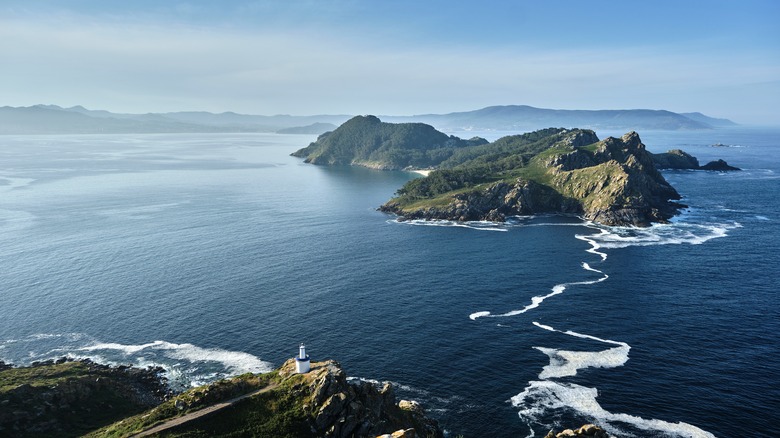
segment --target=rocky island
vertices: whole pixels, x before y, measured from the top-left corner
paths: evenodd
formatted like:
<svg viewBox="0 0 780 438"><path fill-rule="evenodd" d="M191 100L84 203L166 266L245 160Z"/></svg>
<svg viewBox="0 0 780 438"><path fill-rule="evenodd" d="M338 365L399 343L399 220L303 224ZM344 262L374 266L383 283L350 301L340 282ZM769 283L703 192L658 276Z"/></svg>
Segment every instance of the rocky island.
<svg viewBox="0 0 780 438"><path fill-rule="evenodd" d="M443 434L436 422L426 417L421 406L414 401L396 400L392 385L349 380L340 365L332 360L312 363L310 372L296 375L294 360L290 360L273 372L262 374L246 374L175 394L167 390L158 368L138 369L130 367L111 367L87 361L61 360L34 364L29 367L12 367L0 362L0 437L52 437L231 436L316 437L372 437L377 436L442 438Z"/></svg>
<svg viewBox="0 0 780 438"><path fill-rule="evenodd" d="M679 150L656 155L647 151L637 132L630 132L619 138L600 140L592 130L552 128L501 138L491 143L479 138L464 140L438 132L432 127L418 123L390 124L371 116L357 116L332 132L321 135L316 142L292 154L314 164L357 165L380 169L426 168L433 169L426 177L410 181L397 191L396 197L381 206L379 210L398 215L403 220L415 219L469 221L504 221L508 216L553 213L577 215L601 224L619 226L647 226L654 222L666 222L685 206L677 202L681 197L659 172L658 168L691 169L707 169L713 163L700 167L695 158Z"/></svg>

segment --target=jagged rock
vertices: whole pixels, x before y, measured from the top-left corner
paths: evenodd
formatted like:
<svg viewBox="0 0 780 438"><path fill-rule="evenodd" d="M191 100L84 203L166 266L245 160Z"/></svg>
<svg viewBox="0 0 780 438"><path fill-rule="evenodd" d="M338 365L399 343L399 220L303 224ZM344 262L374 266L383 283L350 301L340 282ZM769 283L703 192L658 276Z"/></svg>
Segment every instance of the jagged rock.
<svg viewBox="0 0 780 438"><path fill-rule="evenodd" d="M554 430L550 430L544 438L586 438L590 437L597 438L609 438L609 435L601 428L592 424L587 424L577 429L566 429L557 433Z"/></svg>
<svg viewBox="0 0 780 438"><path fill-rule="evenodd" d="M399 408L410 411L422 412L422 408L418 402L417 401L401 400L398 404Z"/></svg>
<svg viewBox="0 0 780 438"><path fill-rule="evenodd" d="M438 202L432 206L406 209L394 201L387 202L380 210L397 214L401 220L418 219L439 219L461 221L503 221L507 216L546 213L559 213L580 215L587 219L607 225L647 226L653 222L665 222L686 206L673 202L681 197L656 168L654 158L647 150L636 132L630 132L619 138L608 138L587 149L574 149L569 152L554 154L544 161L545 183L519 178L513 182L498 181L483 188L453 194L448 203Z"/></svg>
<svg viewBox="0 0 780 438"><path fill-rule="evenodd" d="M315 435L337 438L375 436L383 434L390 434L394 431L407 431L407 437L420 436L439 438L444 437L436 422L424 416L422 408L411 410L401 408L396 402L393 386L387 382L379 386L363 380L352 382L347 381L345 373L337 362L333 361L311 363L311 371L303 375L308 384L302 386L307 389L302 396L306 399L307 411L315 413L312 423ZM294 360L289 360L279 369L279 374L285 378L300 378L294 372ZM418 435L411 435L415 430Z"/></svg>
<svg viewBox="0 0 780 438"><path fill-rule="evenodd" d="M699 164L698 159L687 153L679 149L671 150L665 153L655 154L651 155L658 169L699 169Z"/></svg>
<svg viewBox="0 0 780 438"><path fill-rule="evenodd" d="M125 367L121 369L96 364L90 361L66 361L60 360L39 362L29 368L40 368L40 370L32 370L31 375L39 375L41 379L56 379L56 383L43 385L26 383L0 392L0 430L14 430L21 436L49 436L82 435L74 432L91 424L98 428L105 419L118 419L129 412L137 413L161 403L168 392L161 374L162 368L141 369ZM5 367L0 372L9 373L17 371L11 367ZM93 420L97 411L103 420Z"/></svg>
<svg viewBox="0 0 780 438"><path fill-rule="evenodd" d="M712 161L700 167L701 170L722 171L738 171L742 169L728 165L727 161L720 159L715 161Z"/></svg>
<svg viewBox="0 0 780 438"><path fill-rule="evenodd" d="M376 438L415 438L415 433L414 429L408 429L404 430L398 430L390 434L384 434L376 436Z"/></svg>

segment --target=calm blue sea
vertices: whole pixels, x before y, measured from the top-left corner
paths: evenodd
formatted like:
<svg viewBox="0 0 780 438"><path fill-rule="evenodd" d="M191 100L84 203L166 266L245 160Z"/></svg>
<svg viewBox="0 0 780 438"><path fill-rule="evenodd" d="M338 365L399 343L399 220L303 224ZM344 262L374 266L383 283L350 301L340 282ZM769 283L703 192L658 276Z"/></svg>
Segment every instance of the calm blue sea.
<svg viewBox="0 0 780 438"><path fill-rule="evenodd" d="M87 357L112 364L164 365L172 382L184 387L247 371L268 371L296 354L298 343L305 342L313 360L336 359L355 378L395 382L399 397L420 400L454 437L541 437L550 429L596 422L618 436L770 436L780 419L780 306L777 295L780 242L780 129L735 128L692 132L639 132L644 142L654 153L680 147L705 162L718 157L746 170L734 173L671 171L663 173L691 207L671 224L642 229L602 227L565 217L522 217L505 224L399 223L375 209L415 174L307 165L288 154L312 141L314 137L258 134L0 136L0 359L18 364L62 356ZM621 132L598 132L601 138Z"/></svg>

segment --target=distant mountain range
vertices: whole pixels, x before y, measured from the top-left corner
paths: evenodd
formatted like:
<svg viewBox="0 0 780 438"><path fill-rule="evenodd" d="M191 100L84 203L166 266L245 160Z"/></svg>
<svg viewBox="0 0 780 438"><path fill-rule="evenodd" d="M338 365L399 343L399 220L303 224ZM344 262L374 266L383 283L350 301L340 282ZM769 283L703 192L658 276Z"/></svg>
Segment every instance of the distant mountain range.
<svg viewBox="0 0 780 438"><path fill-rule="evenodd" d="M561 110L537 108L524 105L512 105L510 106L491 106L479 110L438 115L430 114L405 117L381 117L388 122L421 122L430 124L441 130L447 131L462 130L482 130L527 131L551 127L636 130L694 130L737 125L729 120L712 118L699 113L689 113L681 114L663 110L648 110L644 109L626 110Z"/></svg>
<svg viewBox="0 0 780 438"><path fill-rule="evenodd" d="M80 106L65 108L54 105L37 105L29 107L0 107L0 134L84 134L117 133L205 133L228 132L270 132L319 134L332 130L353 115L324 115L302 116L280 115L268 116L239 114L232 112L215 113L205 112L181 112L134 114L114 113L102 110L90 110ZM698 130L737 125L730 120L713 118L699 113L677 113L661 110L559 110L536 108L523 105L493 106L473 111L444 114L430 114L410 116L380 116L383 120L394 122L420 122L429 124L442 131L496 130L521 132L550 127L637 130Z"/></svg>

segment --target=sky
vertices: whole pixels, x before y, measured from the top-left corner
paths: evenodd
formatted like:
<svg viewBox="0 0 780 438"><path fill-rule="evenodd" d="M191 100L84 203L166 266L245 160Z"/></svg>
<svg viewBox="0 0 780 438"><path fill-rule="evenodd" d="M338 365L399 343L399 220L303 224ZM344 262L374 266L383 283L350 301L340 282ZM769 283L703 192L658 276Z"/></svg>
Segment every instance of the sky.
<svg viewBox="0 0 780 438"><path fill-rule="evenodd" d="M663 109L679 112L699 112L748 124L780 125L780 1L774 0L535 1L371 0L204 1L112 0L0 0L0 106L60 105L132 113L183 111L236 112L250 114L349 114L405 115L467 111L494 105L524 105L561 109Z"/></svg>

